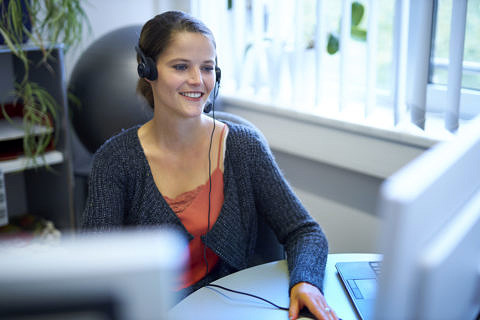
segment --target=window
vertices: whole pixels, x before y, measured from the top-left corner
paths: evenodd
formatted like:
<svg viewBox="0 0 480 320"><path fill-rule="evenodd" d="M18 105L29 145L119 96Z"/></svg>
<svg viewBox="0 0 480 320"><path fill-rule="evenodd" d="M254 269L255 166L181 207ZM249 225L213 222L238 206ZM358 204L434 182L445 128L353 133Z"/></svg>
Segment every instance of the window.
<svg viewBox="0 0 480 320"><path fill-rule="evenodd" d="M467 89L480 90L480 1L476 0L470 0L468 3L466 21L465 43L463 68L462 87ZM438 0L435 10L435 36L432 54L432 63L431 82L444 85L447 85L449 48L450 24L452 13L452 1L444 0Z"/></svg>
<svg viewBox="0 0 480 320"><path fill-rule="evenodd" d="M418 1L396 0L347 0L337 1L315 0L220 0L200 1L192 1L192 12L211 27L216 36L222 75L222 94L267 104L279 108L286 107L310 114L335 118L385 128L395 128L411 122L425 130L429 129L429 123L443 122L443 114L449 113L446 96L453 97L446 88L454 86L449 78L450 41L451 29L465 36L463 67L460 59L462 89L458 88L460 112L450 116L459 119L469 119L480 113L480 11L480 0L469 0L466 12L466 28L462 28L462 3L466 4L468 0L432 0ZM454 122L449 129L453 133L456 129ZM458 17L451 21L452 14Z"/></svg>
<svg viewBox="0 0 480 320"><path fill-rule="evenodd" d="M462 94L462 102L460 110L460 115L462 118L469 119L480 113L480 17L480 0L469 0L467 2L466 23L463 62L463 69L461 78ZM431 65L429 79L431 84L429 97L432 102L428 107L431 112L442 112L445 108L445 103L446 87L448 80L449 52L450 48L450 27L452 19L452 0L438 0L434 2L434 28L431 55Z"/></svg>

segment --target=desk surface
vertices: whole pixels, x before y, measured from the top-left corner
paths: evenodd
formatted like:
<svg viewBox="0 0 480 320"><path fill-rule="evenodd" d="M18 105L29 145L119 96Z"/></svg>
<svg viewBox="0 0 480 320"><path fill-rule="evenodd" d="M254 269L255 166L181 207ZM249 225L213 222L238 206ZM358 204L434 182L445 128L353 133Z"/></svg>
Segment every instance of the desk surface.
<svg viewBox="0 0 480 320"><path fill-rule="evenodd" d="M215 288L205 287L195 292L176 305L169 313L169 319L279 319L288 320L288 312L277 309L269 304L260 300L243 295L236 294ZM214 283L232 289L246 292L260 296L273 302L280 306L289 307L288 286L288 273L286 260L261 265L240 271L215 281ZM359 319L337 274L335 263L347 261L367 261L379 259L379 254L329 254L327 262L324 289L325 296L329 304L336 312L339 317L345 320Z"/></svg>

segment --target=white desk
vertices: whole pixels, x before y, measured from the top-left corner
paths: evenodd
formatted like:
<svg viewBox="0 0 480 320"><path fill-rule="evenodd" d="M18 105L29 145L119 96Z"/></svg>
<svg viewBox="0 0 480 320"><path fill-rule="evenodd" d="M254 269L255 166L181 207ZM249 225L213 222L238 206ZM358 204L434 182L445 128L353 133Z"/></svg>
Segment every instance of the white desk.
<svg viewBox="0 0 480 320"><path fill-rule="evenodd" d="M269 304L260 300L214 288L204 287L195 292L176 305L169 313L169 319L277 319L288 320L288 312L277 309ZM237 272L216 281L213 283L232 289L254 294L269 300L283 307L289 307L288 286L288 273L286 261L282 260L257 266ZM356 312L337 274L334 263L346 261L368 261L381 258L376 254L331 254L328 256L324 286L324 294L329 304L343 320L358 319Z"/></svg>

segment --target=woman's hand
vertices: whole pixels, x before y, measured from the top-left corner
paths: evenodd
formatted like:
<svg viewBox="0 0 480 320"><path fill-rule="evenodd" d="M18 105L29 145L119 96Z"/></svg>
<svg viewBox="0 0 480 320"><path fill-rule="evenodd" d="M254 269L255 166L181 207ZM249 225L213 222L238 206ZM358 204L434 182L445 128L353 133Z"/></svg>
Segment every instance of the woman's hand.
<svg viewBox="0 0 480 320"><path fill-rule="evenodd" d="M289 319L293 320L298 318L299 312L302 308L306 307L317 319L328 320L332 319L337 320L338 318L336 314L328 305L325 298L318 288L306 282L300 282L291 288L290 298L289 315Z"/></svg>

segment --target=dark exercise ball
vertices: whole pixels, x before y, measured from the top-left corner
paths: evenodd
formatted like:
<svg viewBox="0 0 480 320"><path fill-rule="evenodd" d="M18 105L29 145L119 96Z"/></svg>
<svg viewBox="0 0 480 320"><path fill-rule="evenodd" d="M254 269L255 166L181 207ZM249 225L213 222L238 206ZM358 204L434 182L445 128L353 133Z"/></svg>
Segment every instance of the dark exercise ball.
<svg viewBox="0 0 480 320"><path fill-rule="evenodd" d="M122 130L147 121L153 116L153 111L148 105L145 100L136 93L136 86L138 79L136 53L134 48L138 41L141 29L140 25L120 28L105 35L94 42L84 51L73 69L69 84L69 90L80 102L79 107L71 102L72 122L73 126L81 142L92 154L109 138Z"/></svg>

